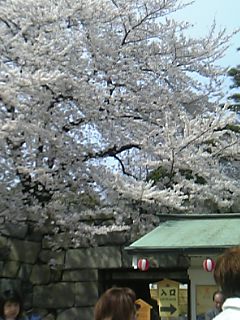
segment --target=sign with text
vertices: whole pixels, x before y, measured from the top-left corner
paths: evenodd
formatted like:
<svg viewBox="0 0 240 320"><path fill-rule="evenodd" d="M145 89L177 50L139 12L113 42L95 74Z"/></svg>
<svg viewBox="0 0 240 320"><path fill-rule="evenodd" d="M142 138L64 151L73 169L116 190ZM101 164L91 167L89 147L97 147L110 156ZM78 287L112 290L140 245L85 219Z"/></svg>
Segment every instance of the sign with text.
<svg viewBox="0 0 240 320"><path fill-rule="evenodd" d="M179 283L168 279L165 279L159 282L158 281L158 286L159 306L160 316L163 317L177 317L179 314L178 306L179 302Z"/></svg>

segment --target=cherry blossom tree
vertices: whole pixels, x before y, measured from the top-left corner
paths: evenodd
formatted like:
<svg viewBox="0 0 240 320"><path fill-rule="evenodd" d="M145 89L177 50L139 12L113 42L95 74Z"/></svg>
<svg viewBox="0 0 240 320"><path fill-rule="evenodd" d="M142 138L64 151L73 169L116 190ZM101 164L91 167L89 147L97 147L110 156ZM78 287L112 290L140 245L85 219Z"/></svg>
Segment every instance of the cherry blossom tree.
<svg viewBox="0 0 240 320"><path fill-rule="evenodd" d="M40 225L50 223L55 231L69 230L72 238L83 235L125 229L129 220L140 223L142 210L149 207L155 212L175 213L184 212L230 212L238 209L239 181L236 174L239 157L239 132L235 129L234 114L226 112L227 108L218 108L219 102L222 97L222 77L226 72L217 62L224 54L232 35L223 30L219 30L214 22L208 34L198 39L191 37L187 32L191 25L185 21L174 21L172 13L185 7L179 0L85 0L80 1L56 0L0 0L0 190L1 194L0 211L4 219L13 221L32 219ZM98 225L96 217L111 208L114 218Z"/></svg>

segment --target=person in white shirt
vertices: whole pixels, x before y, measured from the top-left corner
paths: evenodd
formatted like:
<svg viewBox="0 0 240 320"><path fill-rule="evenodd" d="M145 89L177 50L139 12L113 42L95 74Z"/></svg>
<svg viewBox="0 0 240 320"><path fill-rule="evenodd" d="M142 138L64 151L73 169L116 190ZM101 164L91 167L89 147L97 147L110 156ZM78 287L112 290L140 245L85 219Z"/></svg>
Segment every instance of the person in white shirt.
<svg viewBox="0 0 240 320"><path fill-rule="evenodd" d="M213 319L216 320L236 320L240 319L240 246L227 249L217 258L216 265L214 271L214 278L216 283L221 289L226 299L222 306L222 312Z"/></svg>

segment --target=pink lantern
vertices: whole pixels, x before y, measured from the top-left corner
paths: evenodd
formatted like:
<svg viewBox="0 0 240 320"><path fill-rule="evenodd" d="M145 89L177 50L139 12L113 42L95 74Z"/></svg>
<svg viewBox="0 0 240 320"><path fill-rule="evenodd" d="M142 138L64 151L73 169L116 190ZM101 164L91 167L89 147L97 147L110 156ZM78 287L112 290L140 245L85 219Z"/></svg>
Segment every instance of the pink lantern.
<svg viewBox="0 0 240 320"><path fill-rule="evenodd" d="M208 272L212 272L214 270L215 266L215 261L211 258L206 258L203 262L203 269Z"/></svg>
<svg viewBox="0 0 240 320"><path fill-rule="evenodd" d="M148 259L144 258L140 258L142 259L139 259L137 265L138 265L138 269L140 269L142 271L147 271L149 268L149 263Z"/></svg>

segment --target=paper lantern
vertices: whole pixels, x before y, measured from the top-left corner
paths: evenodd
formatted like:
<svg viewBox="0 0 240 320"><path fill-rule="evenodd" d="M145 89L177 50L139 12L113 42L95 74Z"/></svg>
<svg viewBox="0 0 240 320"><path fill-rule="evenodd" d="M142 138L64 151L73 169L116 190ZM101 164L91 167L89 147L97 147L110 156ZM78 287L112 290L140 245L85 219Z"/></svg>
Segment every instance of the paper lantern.
<svg viewBox="0 0 240 320"><path fill-rule="evenodd" d="M136 265L138 265L138 269L140 269L142 271L147 271L149 268L149 263L148 259L143 258L138 260L138 264Z"/></svg>
<svg viewBox="0 0 240 320"><path fill-rule="evenodd" d="M208 272L212 272L214 270L215 266L215 261L213 259L209 258L208 258L204 260L203 263L203 269Z"/></svg>

